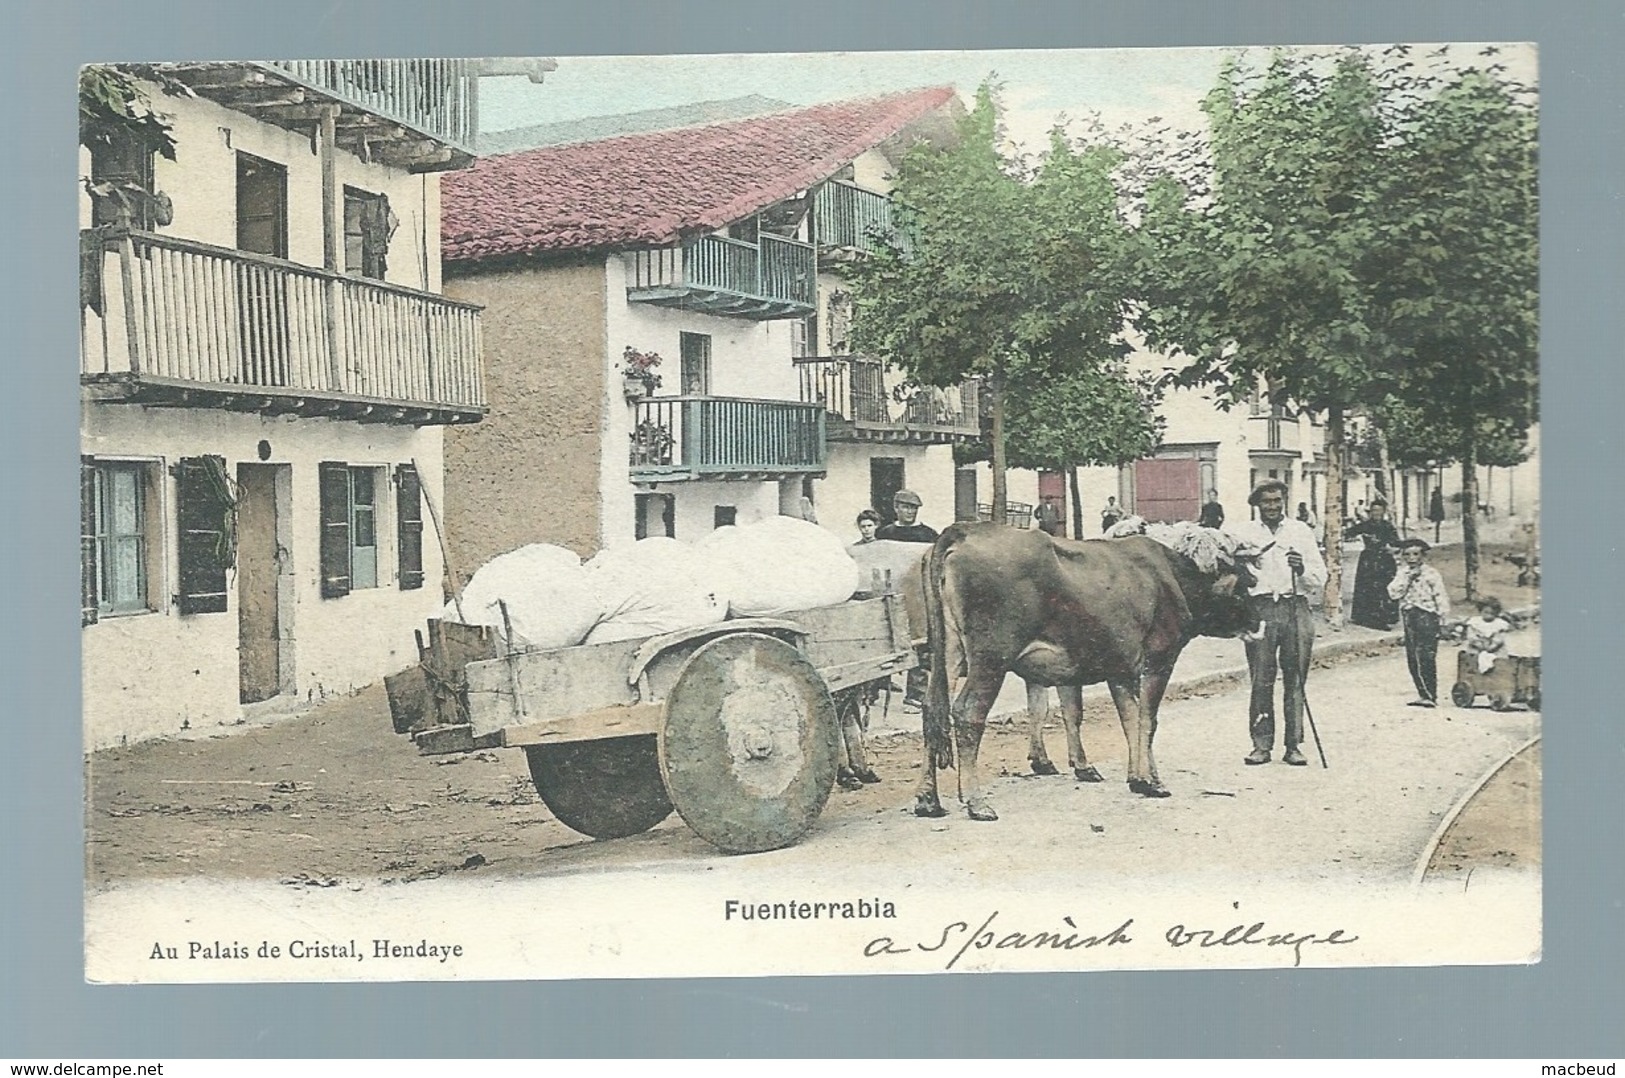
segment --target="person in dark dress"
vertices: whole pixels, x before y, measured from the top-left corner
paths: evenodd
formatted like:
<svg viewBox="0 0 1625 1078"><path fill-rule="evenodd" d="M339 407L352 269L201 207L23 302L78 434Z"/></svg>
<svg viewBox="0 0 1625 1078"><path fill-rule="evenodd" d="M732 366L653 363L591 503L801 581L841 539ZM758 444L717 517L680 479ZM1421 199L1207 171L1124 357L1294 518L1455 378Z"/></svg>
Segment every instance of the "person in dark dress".
<svg viewBox="0 0 1625 1078"><path fill-rule="evenodd" d="M919 522L917 518L922 505L920 495L904 488L893 496L894 521L879 528L875 534L875 539L917 543L934 543L940 534L929 526ZM927 683L926 665L922 664L907 672L904 705L911 708L922 708Z"/></svg>
<svg viewBox="0 0 1625 1078"><path fill-rule="evenodd" d="M1390 630L1397 619L1397 604L1388 596L1388 586L1395 576L1397 566L1393 551L1401 541L1394 524L1387 519L1387 504L1378 499L1369 506L1366 518L1350 526L1345 532L1345 538L1361 538L1363 546L1356 568L1351 620L1356 624L1379 630Z"/></svg>

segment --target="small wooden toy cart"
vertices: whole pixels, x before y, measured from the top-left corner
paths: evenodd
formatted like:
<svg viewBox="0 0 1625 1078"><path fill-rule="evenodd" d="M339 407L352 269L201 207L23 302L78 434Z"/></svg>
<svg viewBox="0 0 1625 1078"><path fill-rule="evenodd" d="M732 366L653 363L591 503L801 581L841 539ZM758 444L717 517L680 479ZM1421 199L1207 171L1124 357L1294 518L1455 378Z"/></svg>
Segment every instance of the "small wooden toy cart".
<svg viewBox="0 0 1625 1078"><path fill-rule="evenodd" d="M1474 655L1462 649L1458 654L1456 681L1451 690L1452 703L1460 707L1471 707L1478 695L1488 696L1491 708L1498 711L1505 710L1513 703L1523 703L1532 711L1540 710L1540 657L1501 655L1489 672L1479 673Z"/></svg>

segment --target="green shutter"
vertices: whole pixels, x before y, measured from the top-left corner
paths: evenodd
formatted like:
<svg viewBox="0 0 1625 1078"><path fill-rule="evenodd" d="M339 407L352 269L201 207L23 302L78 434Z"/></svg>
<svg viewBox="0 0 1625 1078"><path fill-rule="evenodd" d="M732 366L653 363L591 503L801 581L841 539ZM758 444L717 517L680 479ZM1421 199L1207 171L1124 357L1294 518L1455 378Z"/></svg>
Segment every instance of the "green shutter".
<svg viewBox="0 0 1625 1078"><path fill-rule="evenodd" d="M320 462L319 470L321 535L320 544L321 596L325 598L343 597L351 591L351 566L349 471L347 464L335 462Z"/></svg>
<svg viewBox="0 0 1625 1078"><path fill-rule="evenodd" d="M179 584L176 600L180 614L217 613L227 611L227 576L235 561L235 502L228 485L223 456L181 458L176 465Z"/></svg>
<svg viewBox="0 0 1625 1078"><path fill-rule="evenodd" d="M421 589L424 581L422 500L420 478L415 467L409 463L397 466L397 524L398 528L399 588L403 590Z"/></svg>
<svg viewBox="0 0 1625 1078"><path fill-rule="evenodd" d="M99 598L98 593L99 571L97 556L95 493L96 487L96 469L91 457L83 457L81 465L81 589L82 625L88 625L99 621Z"/></svg>

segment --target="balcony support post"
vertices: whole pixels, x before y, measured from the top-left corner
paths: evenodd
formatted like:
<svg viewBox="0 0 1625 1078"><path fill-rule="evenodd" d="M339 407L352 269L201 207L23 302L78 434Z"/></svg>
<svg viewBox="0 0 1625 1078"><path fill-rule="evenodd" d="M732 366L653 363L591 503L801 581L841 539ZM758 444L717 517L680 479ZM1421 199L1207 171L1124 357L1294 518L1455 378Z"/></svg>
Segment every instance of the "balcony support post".
<svg viewBox="0 0 1625 1078"><path fill-rule="evenodd" d="M331 273L339 272L339 244L338 197L335 154L338 106L330 104L324 108L319 125L319 146L322 193L323 251L324 268ZM344 367L338 328L340 302L338 281L330 279L324 288L325 324L329 374L334 391L345 391Z"/></svg>
<svg viewBox="0 0 1625 1078"><path fill-rule="evenodd" d="M119 256L129 370L132 375L139 376L142 369L134 284L133 278L135 261L135 250L132 236L126 224L120 241Z"/></svg>

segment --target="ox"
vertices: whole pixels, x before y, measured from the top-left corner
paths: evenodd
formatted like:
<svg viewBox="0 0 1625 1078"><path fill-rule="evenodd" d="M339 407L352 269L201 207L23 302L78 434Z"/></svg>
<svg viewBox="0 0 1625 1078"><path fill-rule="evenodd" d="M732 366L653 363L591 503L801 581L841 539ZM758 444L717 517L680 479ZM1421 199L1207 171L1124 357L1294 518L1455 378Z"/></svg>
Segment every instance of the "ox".
<svg viewBox="0 0 1625 1078"><path fill-rule="evenodd" d="M1158 709L1175 663L1186 644L1196 635L1240 636L1248 627L1246 597L1253 578L1244 564L1221 560L1215 573L1204 573L1195 562L1147 537L1078 541L988 524L955 524L935 543L925 567L926 617L932 664L923 716L925 760L914 812L930 818L945 815L937 793L937 769L953 766L957 747L962 795L972 820L997 819L981 788L976 761L987 715L1008 673L1018 674L1032 687L1061 686L1071 763L1081 779L1092 773L1078 735L1082 685L1107 682L1128 742L1128 785L1132 792L1154 798L1170 794L1158 777L1152 749ZM963 672L964 679L950 708L949 669Z"/></svg>

